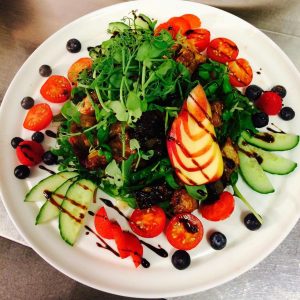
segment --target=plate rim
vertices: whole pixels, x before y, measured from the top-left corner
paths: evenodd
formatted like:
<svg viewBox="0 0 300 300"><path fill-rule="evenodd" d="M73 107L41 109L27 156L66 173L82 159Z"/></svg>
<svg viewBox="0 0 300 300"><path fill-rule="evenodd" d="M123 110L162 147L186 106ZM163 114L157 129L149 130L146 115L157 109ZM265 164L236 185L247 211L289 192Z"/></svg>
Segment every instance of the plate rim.
<svg viewBox="0 0 300 300"><path fill-rule="evenodd" d="M68 27L88 17L109 11L115 7L126 7L130 3L138 3L142 1L132 1L120 3L105 7L89 13L78 18L62 27L47 38L25 61L15 75L4 95L0 110L0 120L1 120L8 102L8 96L14 84L18 79L21 70L27 66L30 62L31 57L35 55L44 44L53 39L59 32L64 30ZM41 251L40 246L33 243L29 234L28 234L18 225L18 221L14 219L8 203L7 199L4 195L9 194L3 186L1 179L0 181L0 195L5 208L11 220L18 230L18 231L24 239L32 248L37 253L52 266L64 274L77 281L94 288L99 289L99 287L90 284L90 283L78 278L71 273L64 269L53 260L46 254ZM214 284L203 289L195 289L188 292L191 294L212 288L229 281L237 277L257 264L267 257L270 253L276 249L279 244L283 241L297 223L300 216L300 212L294 216L293 220L282 234L275 239L271 247L250 263L246 264L236 272L218 281ZM212 7L213 10L219 10L223 13L228 14L244 22L245 22L271 42L276 49L280 51L282 56L292 69L298 73L298 77L300 82L300 75L298 70L281 48L261 31L246 21L234 15L220 9ZM170 297L188 295L184 290L182 293L174 292L176 293L154 294L148 295L142 294L122 293L118 293L118 295L149 298L155 296L161 297L166 296ZM191 3L200 7L206 4L204 4L186 1L176 0L186 4ZM100 289L106 292L116 294L116 291L111 289ZM167 0L167 2L173 3L173 1ZM160 1L156 0L152 3L158 2Z"/></svg>

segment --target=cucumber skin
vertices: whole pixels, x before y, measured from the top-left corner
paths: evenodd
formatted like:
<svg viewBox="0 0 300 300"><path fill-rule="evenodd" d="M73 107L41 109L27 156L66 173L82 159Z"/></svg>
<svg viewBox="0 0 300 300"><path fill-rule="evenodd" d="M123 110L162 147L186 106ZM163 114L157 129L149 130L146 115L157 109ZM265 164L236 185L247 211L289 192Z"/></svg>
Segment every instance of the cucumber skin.
<svg viewBox="0 0 300 300"><path fill-rule="evenodd" d="M39 195L37 195L41 198L35 200L31 199L31 197L36 191L36 190L40 188L40 184L41 185L50 180L54 177L54 176L66 174L64 175L69 175L69 177L66 177L64 181L63 181L57 186L51 189L48 190L51 192L52 192L63 183L69 179L73 177L78 176L78 173L71 171L64 171L51 175L40 181L34 186L30 189L30 190L25 196L24 202L31 202L44 201L46 200L43 194Z"/></svg>
<svg viewBox="0 0 300 300"><path fill-rule="evenodd" d="M69 216L61 210L59 214L59 228L60 234L62 238L65 242L71 246L73 246L75 243L79 235L80 231L83 226L83 221L88 210L89 209L83 210L82 208L76 207L67 200L64 200L62 204L61 205L62 209L67 209L65 210L71 213L72 213L77 210L79 212L76 216L77 218L79 214L84 214L84 218L81 218L82 223L78 223L75 221ZM89 206L92 201L94 194L97 189L97 187L92 181L85 179L79 179L72 184L68 190L66 197L75 200L74 198L69 196L73 191L73 189L77 187L80 188L79 182L80 183L85 182L85 184L91 185L90 190L90 198L87 204L85 202L84 205ZM65 226L70 226L74 227L76 231L75 235L72 240L69 236L66 235L65 229L64 231ZM72 207L73 205L73 210L68 209L68 206ZM68 224L65 223L68 222Z"/></svg>
<svg viewBox="0 0 300 300"><path fill-rule="evenodd" d="M290 173L294 171L297 166L297 163L293 161L276 154L259 148L248 143L242 138L240 138L238 144L240 148L250 152L253 153L257 153L263 160L261 164L260 164L263 170L271 174L281 175L285 175Z"/></svg>
<svg viewBox="0 0 300 300"><path fill-rule="evenodd" d="M276 133L268 132L269 135L273 136L275 141L271 143L266 142L260 139L256 138L246 131L243 131L241 135L249 144L256 146L265 150L272 151L282 151L289 150L294 148L298 145L299 141L299 136L297 135L292 134ZM261 135L266 134L266 132L259 132L255 134Z"/></svg>
<svg viewBox="0 0 300 300"><path fill-rule="evenodd" d="M55 218L59 216L59 208L57 207L47 200L40 209L38 215L37 214L35 225L37 225L45 223L50 221ZM68 189L75 180L77 180L77 176L69 179L56 189L53 193L56 194L54 193L60 194L65 197L66 194ZM59 191L66 185L68 185L66 192L63 194ZM45 220L45 215L49 215L47 216ZM54 200L57 202L57 199ZM61 198L61 202L63 201Z"/></svg>
<svg viewBox="0 0 300 300"><path fill-rule="evenodd" d="M249 158L247 155L240 151L238 151L238 153L240 161L240 172L242 176L245 181L249 186L251 188L255 191L262 194L267 194L272 193L275 191L267 176L265 174L262 168L259 164L255 158ZM256 183L261 182L261 180L259 180L258 176L259 176L263 177L261 179L265 180L267 185L269 185L264 188L260 188ZM258 168L258 173L254 174L253 165ZM247 163L252 164L252 166L248 166L246 165ZM254 180L251 179L252 175L255 176ZM251 174L251 177L248 176L248 174Z"/></svg>

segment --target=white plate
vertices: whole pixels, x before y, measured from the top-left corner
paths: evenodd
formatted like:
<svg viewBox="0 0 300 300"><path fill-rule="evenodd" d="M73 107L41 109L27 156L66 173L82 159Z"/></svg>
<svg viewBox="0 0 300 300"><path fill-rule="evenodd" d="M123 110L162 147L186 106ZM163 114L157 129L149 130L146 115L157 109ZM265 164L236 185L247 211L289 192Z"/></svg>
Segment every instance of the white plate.
<svg viewBox="0 0 300 300"><path fill-rule="evenodd" d="M268 7L271 5L275 5L280 3L282 1L278 0L199 0L198 2L209 5L216 6L222 8L246 8L263 7Z"/></svg>
<svg viewBox="0 0 300 300"><path fill-rule="evenodd" d="M299 134L300 120L299 88L300 84L299 74L287 57L275 44L257 29L240 19L223 11L211 7L190 2L158 1L139 1L124 3L96 11L73 22L56 33L41 45L24 64L9 87L2 105L0 118L1 136L0 176L2 197L8 213L23 236L36 252L57 269L76 280L95 288L115 294L138 297L162 297L184 295L214 287L231 279L246 271L267 256L286 236L297 222L300 212L300 200L299 169L287 176L270 176L276 188L276 193L269 195L260 195L250 190L243 182L239 182L239 187L252 204L265 219L265 225L257 232L249 232L241 222L246 209L237 198L235 211L229 220L214 223L204 221L205 237L199 246L191 251L192 263L188 269L179 271L172 267L170 257L173 252L163 236L151 243L161 245L169 251L169 258L161 258L145 248L145 257L152 263L149 269L140 268L135 269L130 259L121 260L95 245L97 240L92 234L87 235L83 232L77 244L72 248L62 241L59 235L56 222L46 225L35 226L34 221L39 208L37 204L23 203L24 195L32 185L47 174L35 167L30 180L20 181L13 176L13 169L18 164L14 150L9 145L12 137L19 136L28 140L32 134L22 128L22 121L26 113L20 106L20 100L25 96L32 96L39 101L43 101L39 94L39 89L44 79L38 75L38 69L43 64L48 64L53 67L53 72L57 74L65 74L68 66L78 58L87 55L87 51L83 50L78 54L71 54L66 51L65 46L67 40L76 36L82 43L83 49L97 44L107 36L105 32L109 22L119 20L133 9L137 9L142 12L161 21L173 16L189 13L197 14L201 18L203 26L209 29L214 37L223 36L234 40L240 48L240 56L249 59L254 71L254 82L267 89L276 84L282 84L288 89L288 95L284 101L287 105L292 105L296 112L296 118L289 122L284 122L274 117L274 122L287 131ZM219 230L227 236L228 246L221 251L212 250L207 241L207 234L212 230ZM283 154L299 163L298 149ZM88 216L86 221L92 226L92 217ZM109 210L109 215L119 217ZM48 137L47 144L52 140Z"/></svg>

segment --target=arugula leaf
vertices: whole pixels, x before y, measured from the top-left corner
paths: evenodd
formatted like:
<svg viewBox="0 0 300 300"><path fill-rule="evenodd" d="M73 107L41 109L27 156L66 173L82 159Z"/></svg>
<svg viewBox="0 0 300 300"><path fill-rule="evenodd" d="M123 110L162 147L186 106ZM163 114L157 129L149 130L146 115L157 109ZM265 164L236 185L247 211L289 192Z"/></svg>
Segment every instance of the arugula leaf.
<svg viewBox="0 0 300 300"><path fill-rule="evenodd" d="M105 170L105 174L106 176L105 180L106 180L111 184L115 185L118 188L122 187L124 183L123 180L122 173L118 165L115 160L113 160L106 166Z"/></svg>

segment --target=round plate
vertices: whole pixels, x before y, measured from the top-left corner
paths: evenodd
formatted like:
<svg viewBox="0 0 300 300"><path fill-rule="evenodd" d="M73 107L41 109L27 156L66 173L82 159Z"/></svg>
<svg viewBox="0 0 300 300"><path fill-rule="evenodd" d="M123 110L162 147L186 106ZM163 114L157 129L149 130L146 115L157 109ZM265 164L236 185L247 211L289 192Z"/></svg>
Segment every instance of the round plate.
<svg viewBox="0 0 300 300"><path fill-rule="evenodd" d="M237 198L234 212L228 220L220 222L208 222L203 220L205 235L199 246L191 251L192 262L190 267L183 271L178 271L172 266L170 257L174 251L168 244L163 235L151 241L152 245L160 245L169 252L169 258L162 258L145 248L144 257L152 264L147 270L141 267L135 269L130 259L121 260L104 249L97 247L97 239L93 234L86 235L84 229L75 247L70 247L60 238L56 220L49 224L35 226L35 217L41 204L31 203L23 203L24 196L31 186L49 174L35 167L29 180L16 180L13 174L14 167L18 164L14 150L9 145L12 137L19 136L29 140L32 133L23 129L22 122L26 113L20 106L20 100L25 96L33 96L38 103L44 101L38 92L45 79L39 76L38 69L43 64L50 64L55 74L65 74L70 64L80 57L87 55L86 47L98 44L107 37L106 29L109 22L119 20L124 16L128 16L132 10L136 10L161 21L186 13L194 13L202 19L202 26L211 30L212 38L220 36L230 38L236 42L240 50L239 56L248 59L253 67L255 83L267 90L276 84L282 84L287 88L288 94L284 101L286 105L290 105L296 110L296 118L289 122L282 122L275 116L272 121L278 126L287 132L299 133L300 119L297 117L300 113L299 95L300 78L298 72L284 53L269 39L262 33L246 22L230 14L215 8L190 2L158 1L138 1L123 3L96 11L73 22L56 33L47 40L35 51L18 72L8 89L1 108L0 125L2 130L0 143L1 147L0 166L2 171L0 175L2 198L10 216L23 236L36 252L57 269L76 280L94 288L116 294L145 298L150 297L169 297L189 294L211 288L227 281L241 274L256 264L269 254L286 236L297 222L300 212L300 200L299 169L286 176L269 175L276 189L275 194L261 195L254 192L240 180L238 186L244 195L264 218L266 222L258 232L251 232L244 227L242 219L247 210ZM228 242L227 247L220 251L212 250L207 241L207 236L213 229L223 232L227 237ZM82 42L83 50L77 54L70 54L65 47L66 41L75 37ZM283 153L283 155L299 162L298 149ZM109 215L119 221L126 228L125 222L119 215L108 209ZM93 220L89 214L85 220L92 228ZM60 105L52 105L54 111L58 111ZM51 144L51 138L47 138L45 144ZM92 209L101 205L99 201Z"/></svg>

